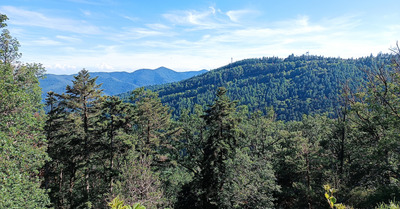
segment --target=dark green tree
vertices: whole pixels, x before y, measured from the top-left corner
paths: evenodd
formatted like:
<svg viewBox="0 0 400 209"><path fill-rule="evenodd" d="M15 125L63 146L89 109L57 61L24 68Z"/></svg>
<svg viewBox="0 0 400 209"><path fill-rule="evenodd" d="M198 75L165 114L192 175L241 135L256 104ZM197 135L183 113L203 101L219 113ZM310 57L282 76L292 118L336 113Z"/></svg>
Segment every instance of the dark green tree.
<svg viewBox="0 0 400 209"><path fill-rule="evenodd" d="M118 176L120 167L122 162L125 157L127 151L132 148L132 138L129 134L132 106L131 104L125 103L117 97L113 96L111 97L107 97L101 105L101 113L98 117L97 125L99 127L98 137L102 139L97 150L104 153L102 154L98 153L96 161L101 162L103 166L102 170L104 177L104 182L107 182L109 192L113 193L114 178Z"/></svg>
<svg viewBox="0 0 400 209"><path fill-rule="evenodd" d="M49 110L48 109L46 124L44 129L48 143L47 153L51 157L51 161L47 162L45 166L45 187L51 190L49 194L54 208L62 208L67 206L70 190L70 186L72 178L72 172L70 172L70 168L74 166L73 159L71 156L71 147L68 146L71 134L71 130L75 128L66 120L68 112L67 113L65 105L61 99L61 95L56 94L53 92L47 92L46 103L45 103Z"/></svg>
<svg viewBox="0 0 400 209"><path fill-rule="evenodd" d="M98 132L96 122L100 113L99 108L102 101L100 86L96 84L96 78L91 78L87 70L84 69L74 76L73 85L66 87L66 93L61 95L56 95L57 101L51 93L46 101L54 107L50 109L49 118L47 122L48 136L49 143L56 146L49 146L49 153L53 159L50 167L53 168L53 177L58 176L57 181L52 181L52 188L58 185L58 191L67 191L67 199L64 200L65 194L61 193L53 193L52 199L55 205L62 203L61 208L91 207L95 203L101 203L105 192L99 179L104 179L102 175L97 170L99 162L95 160L98 153L103 153L99 150L101 138L96 137Z"/></svg>
<svg viewBox="0 0 400 209"><path fill-rule="evenodd" d="M203 155L200 164L200 168L201 170L197 179L200 190L200 201L199 206L202 208L218 208L223 205L223 201L221 193L224 185L228 179L227 161L235 157L235 147L237 144L237 137L236 133L237 129L237 120L234 116L236 109L236 103L231 101L226 95L226 88L219 88L217 92L217 98L212 106L209 107L205 112L204 118L207 134L202 145L202 151Z"/></svg>
<svg viewBox="0 0 400 209"><path fill-rule="evenodd" d="M139 88L134 91L131 100L133 104L133 116L132 114L133 122L132 120L133 133L137 139L135 148L141 153L148 156L153 155L153 159L159 161L163 161L163 156L162 158L160 151L169 143L166 139L169 133L171 115L168 107L162 104L159 98L158 99L158 94L149 90L144 90L144 88Z"/></svg>
<svg viewBox="0 0 400 209"><path fill-rule="evenodd" d="M332 123L326 116L314 115L316 116L303 116L303 120L299 122L291 122L287 123L281 132L282 140L279 141L273 155L273 162L276 173L277 181L282 190L276 194L277 198L277 207L288 208L321 208L326 203L319 197L324 195L322 186L330 179L326 176L323 168L329 168L329 158L321 145L321 141L328 141L331 135Z"/></svg>
<svg viewBox="0 0 400 209"><path fill-rule="evenodd" d="M225 198L225 208L273 208L275 199L274 194L279 191L279 187L276 182L275 173L272 166L272 155L276 144L282 139L279 135L279 129L284 124L274 121L275 116L272 110L268 111L269 115L263 115L260 110L252 114L248 120L244 115L248 115L246 109L239 124L241 131L240 138L240 142L236 147L236 154L234 158L228 161L229 172L229 178L223 189Z"/></svg>
<svg viewBox="0 0 400 209"><path fill-rule="evenodd" d="M367 207L383 201L387 202L391 199L396 199L400 197L400 188L399 181L400 177L399 167L400 161L398 148L400 145L398 138L400 133L398 128L400 124L400 99L399 95L400 89L400 73L399 56L400 50L398 46L393 51L395 52L392 58L393 62L389 65L377 59L372 62L371 67L364 69L367 75L368 81L366 88L346 92L346 98L349 103L353 126L356 133L348 139L351 145L351 154L349 159L350 173L346 180L351 204L357 207Z"/></svg>

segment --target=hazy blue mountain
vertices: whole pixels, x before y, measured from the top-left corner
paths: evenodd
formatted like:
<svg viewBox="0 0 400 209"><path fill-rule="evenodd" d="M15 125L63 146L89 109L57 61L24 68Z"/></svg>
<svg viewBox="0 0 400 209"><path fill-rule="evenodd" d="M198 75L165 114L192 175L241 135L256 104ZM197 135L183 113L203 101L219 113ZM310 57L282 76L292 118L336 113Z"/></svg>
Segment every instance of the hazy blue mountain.
<svg viewBox="0 0 400 209"><path fill-rule="evenodd" d="M153 85L163 84L180 81L207 72L206 70L197 71L179 72L174 71L165 67L161 67L153 70L149 69L141 69L130 73L126 72L93 72L89 74L93 77L98 76L97 82L98 84L102 83L102 90L103 88L106 95L114 95L133 90L138 87ZM40 80L40 85L42 89L43 95L43 99L48 91L53 91L57 93L61 93L65 92L65 87L72 84L73 76L75 75L61 75L47 74L45 79Z"/></svg>

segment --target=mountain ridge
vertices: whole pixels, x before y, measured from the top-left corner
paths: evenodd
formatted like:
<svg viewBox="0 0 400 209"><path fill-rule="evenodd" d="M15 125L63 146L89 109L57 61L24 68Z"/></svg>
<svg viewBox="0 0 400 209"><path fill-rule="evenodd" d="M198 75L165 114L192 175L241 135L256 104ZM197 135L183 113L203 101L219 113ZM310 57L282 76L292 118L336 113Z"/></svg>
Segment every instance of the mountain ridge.
<svg viewBox="0 0 400 209"><path fill-rule="evenodd" d="M118 72L90 72L91 77L98 77L96 83L102 83L102 88L105 95L114 95L126 92L142 86L157 85L180 81L206 72L207 70L178 72L165 67L160 67L155 69L141 69L131 72L126 72L122 71ZM65 75L45 74L45 78L40 80L40 86L42 89L42 98L45 98L48 91L52 91L56 93L61 93L65 92L65 87L72 84L72 81L77 74Z"/></svg>
<svg viewBox="0 0 400 209"><path fill-rule="evenodd" d="M268 108L273 107L279 120L301 120L304 114L325 113L334 116L338 110L341 91L344 83L349 83L356 88L365 84L365 72L361 69L377 69L377 66L389 66L391 62L391 54L379 54L375 56L348 59L308 55L295 56L291 55L286 58L270 57L257 58L241 60L194 77L179 82L147 87L146 88L157 92L162 102L171 107L174 115L178 116L183 109L188 109L192 112L195 104L203 106L203 108L212 103L215 98L215 93L218 87L225 87L231 100L237 100L239 105L247 105L250 112L258 110L266 112ZM129 93L118 95L126 99Z"/></svg>

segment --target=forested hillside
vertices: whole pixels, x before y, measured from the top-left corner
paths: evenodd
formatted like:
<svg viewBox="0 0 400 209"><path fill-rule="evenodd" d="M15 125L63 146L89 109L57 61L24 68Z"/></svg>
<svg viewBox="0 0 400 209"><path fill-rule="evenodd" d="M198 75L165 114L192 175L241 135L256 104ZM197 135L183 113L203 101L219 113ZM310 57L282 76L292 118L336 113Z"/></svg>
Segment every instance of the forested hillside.
<svg viewBox="0 0 400 209"><path fill-rule="evenodd" d="M158 93L142 87L134 90L124 101L118 96L104 96L101 84L84 69L80 71L62 93L49 92L45 100L49 111L45 114L41 104L39 80L44 70L40 64L20 64L19 42L3 29L0 44L0 208L53 208L60 209L91 208L128 208L133 205L137 208L217 209L222 208L380 208L399 208L400 186L400 47L393 49L392 59L388 55L348 60L318 57L290 56L286 59L270 58L244 60L182 82L153 88L161 93L174 90L174 95L158 97ZM177 115L173 118L171 108L160 99L179 102L175 108ZM270 92L276 103L261 100L249 100L259 97L264 98ZM335 117L317 113L337 109ZM7 17L0 14L0 27L5 28ZM340 85L342 81L351 81L353 85ZM248 96L245 100L234 101L231 97L239 98ZM191 102L198 94L201 99ZM246 94L238 89L248 89ZM295 115L311 112L300 117ZM354 82L358 79L365 82Z"/></svg>
<svg viewBox="0 0 400 209"><path fill-rule="evenodd" d="M246 105L251 111L260 110L265 113L267 107L272 107L276 111L278 119L287 120L301 120L303 114L327 112L332 115L336 115L337 107L339 103L338 97L346 83L354 90L365 83L365 70L376 67L387 66L391 63L390 55L386 54L379 55L355 59L327 58L326 57L305 55L301 56L290 56L284 59L273 57L267 58L242 60L183 81L159 86L154 86L147 88L159 93L162 102L173 108L174 114L179 115L182 109L193 109L195 104L205 105L211 103L215 97L214 93L218 87L226 87L229 98L238 101L240 105ZM129 93L120 95L127 98Z"/></svg>

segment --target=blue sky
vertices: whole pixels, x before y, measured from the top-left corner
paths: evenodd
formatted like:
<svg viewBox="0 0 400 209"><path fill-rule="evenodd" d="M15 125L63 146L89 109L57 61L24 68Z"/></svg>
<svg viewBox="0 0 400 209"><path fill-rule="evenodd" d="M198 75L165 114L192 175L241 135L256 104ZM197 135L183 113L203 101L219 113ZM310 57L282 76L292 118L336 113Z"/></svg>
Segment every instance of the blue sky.
<svg viewBox="0 0 400 209"><path fill-rule="evenodd" d="M9 16L8 30L21 42L22 62L31 62L42 63L46 68L48 73L61 74L73 74L84 68L90 71L132 71L143 68L152 69L163 66L179 71L209 69L214 69L234 61L249 58L276 56L284 58L291 54L299 55L309 52L310 54L345 58L367 56L381 52L389 52L389 48L394 46L400 38L400 0L338 0L334 1L310 0L261 0L257 1L245 0L189 1L145 0L9 0L0 2L0 12Z"/></svg>

